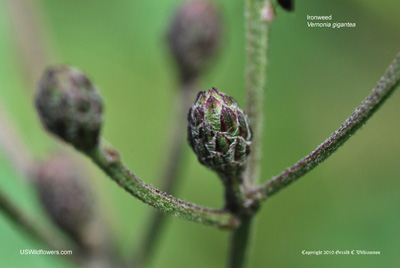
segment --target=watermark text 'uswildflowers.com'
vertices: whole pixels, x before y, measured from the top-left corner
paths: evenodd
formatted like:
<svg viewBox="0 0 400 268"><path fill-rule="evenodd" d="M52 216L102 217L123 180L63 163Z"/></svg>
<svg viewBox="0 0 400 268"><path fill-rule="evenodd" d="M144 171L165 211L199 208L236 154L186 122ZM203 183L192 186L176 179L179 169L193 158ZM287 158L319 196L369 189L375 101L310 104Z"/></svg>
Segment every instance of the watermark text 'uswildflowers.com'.
<svg viewBox="0 0 400 268"><path fill-rule="evenodd" d="M20 255L72 255L74 251L70 250L53 250L35 249L20 249Z"/></svg>

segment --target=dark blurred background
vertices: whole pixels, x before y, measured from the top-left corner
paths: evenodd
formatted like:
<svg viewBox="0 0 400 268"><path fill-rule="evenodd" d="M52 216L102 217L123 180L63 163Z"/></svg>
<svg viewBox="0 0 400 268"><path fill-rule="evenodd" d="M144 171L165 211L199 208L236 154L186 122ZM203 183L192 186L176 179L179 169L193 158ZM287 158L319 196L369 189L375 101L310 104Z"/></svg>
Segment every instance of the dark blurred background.
<svg viewBox="0 0 400 268"><path fill-rule="evenodd" d="M266 181L307 154L338 128L368 94L400 48L400 2L391 0L296 1L295 13L288 13L279 7L270 38L267 87L264 101L265 107L262 170L262 182ZM400 231L400 140L400 92L396 92L377 114L349 142L322 165L265 203L257 218L249 267L400 267ZM166 28L179 1L132 0L102 1L49 0L27 1L38 18L49 64L66 63L77 67L87 73L98 87L105 101L104 137L119 149L126 164L144 181L156 186L162 185L158 179L164 151L170 118L179 88L176 73L165 45ZM41 127L33 106L32 96L36 77L27 78L23 54L16 41L16 16L10 11L6 0L0 2L0 100L31 150L38 156L44 156L57 144ZM229 233L171 217L150 267L224 267ZM152 208L131 197L111 181L86 158L75 153L78 160L89 169L88 179L93 187L102 213L117 239L121 255L128 258L132 255ZM202 79L199 90L215 87L236 98L241 106L245 106L244 75L244 1L221 0L216 2L222 10L224 26L223 42L218 56ZM182 178L177 197L209 207L221 207L223 203L222 187L217 176L199 164L194 154L185 146L186 157L181 170ZM30 239L0 214L0 267L74 267L57 257L20 255L19 249L39 249L44 247ZM0 187L4 189L45 226L49 225L30 185L24 181L7 161L7 156L0 152ZM307 28L306 15L333 15L333 22L356 22L356 28ZM381 251L380 256L302 256L301 250L349 250L353 249ZM36 35L23 41L29 46ZM39 76L43 67L39 65L35 68ZM26 16L19 14L21 22Z"/></svg>

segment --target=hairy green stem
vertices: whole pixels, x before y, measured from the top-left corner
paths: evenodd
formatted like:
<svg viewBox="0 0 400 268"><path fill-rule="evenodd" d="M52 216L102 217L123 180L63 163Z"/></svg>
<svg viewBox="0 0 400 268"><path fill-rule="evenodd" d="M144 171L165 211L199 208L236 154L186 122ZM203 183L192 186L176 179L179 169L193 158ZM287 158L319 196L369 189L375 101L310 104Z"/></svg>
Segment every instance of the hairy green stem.
<svg viewBox="0 0 400 268"><path fill-rule="evenodd" d="M196 87L196 81L192 80L182 83L179 95L179 100L176 106L176 110L171 118L172 131L170 133L170 142L164 159L167 159L166 163L162 171L161 176L162 190L170 194L174 194L180 177L179 173L180 163L182 163L183 148L187 124L186 119L187 113L193 101ZM147 223L143 237L140 241L138 251L134 256L133 261L136 267L143 267L150 260L167 220L166 215L157 211L153 211Z"/></svg>
<svg viewBox="0 0 400 268"><path fill-rule="evenodd" d="M246 60L246 81L247 103L247 113L252 131L252 151L249 157L245 178L245 183L247 188L251 188L257 183L260 171L261 143L261 137L263 122L263 106L264 94L263 94L265 82L267 60L268 38L270 25L273 19L273 10L269 1L261 0L247 0L245 12L246 26L246 49L247 53Z"/></svg>
<svg viewBox="0 0 400 268"><path fill-rule="evenodd" d="M247 53L246 64L246 81L247 103L247 112L250 125L252 129L252 149L244 176L244 187L249 190L253 188L258 181L260 170L261 146L261 139L263 120L263 100L267 60L268 38L270 26L274 18L274 12L269 0L246 0L245 12L246 28L246 49ZM244 267L247 254L250 235L251 224L254 213L250 208L245 207L245 203L241 202L242 208L238 211L249 210L245 216L239 215L241 219L241 225L236 229L232 231L229 253L228 268L239 268Z"/></svg>
<svg viewBox="0 0 400 268"><path fill-rule="evenodd" d="M228 211L212 209L200 206L181 200L159 190L145 183L141 180L125 166L120 160L119 154L116 150L102 142L97 148L87 154L105 173L121 187L129 193L143 202L152 206L162 212L181 218L211 226L227 229L236 227L238 223L237 217Z"/></svg>
<svg viewBox="0 0 400 268"><path fill-rule="evenodd" d="M263 185L248 194L259 200L268 198L298 179L310 171L325 160L350 138L354 133L364 125L367 121L381 106L400 84L400 52L380 80L376 87L372 91L361 104L343 124L326 140L307 156L299 161L293 166L288 168L283 172L270 180Z"/></svg>

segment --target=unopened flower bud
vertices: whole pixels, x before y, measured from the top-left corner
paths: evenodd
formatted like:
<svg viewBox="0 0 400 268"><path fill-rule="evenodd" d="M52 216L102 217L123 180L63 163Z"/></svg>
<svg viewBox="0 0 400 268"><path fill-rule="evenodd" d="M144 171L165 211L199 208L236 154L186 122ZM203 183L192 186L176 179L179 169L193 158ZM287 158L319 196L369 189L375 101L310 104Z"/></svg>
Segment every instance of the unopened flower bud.
<svg viewBox="0 0 400 268"><path fill-rule="evenodd" d="M45 210L53 222L79 244L85 244L86 236L86 230L94 215L93 210L92 197L87 185L75 167L66 156L57 155L40 165L36 174L35 184L38 192L39 198Z"/></svg>
<svg viewBox="0 0 400 268"><path fill-rule="evenodd" d="M214 88L208 91L199 93L197 98L188 115L188 140L190 145L196 154L199 160L202 164L223 175L236 175L244 169L246 165L248 155L250 151L251 137L251 132L245 115L233 98Z"/></svg>
<svg viewBox="0 0 400 268"><path fill-rule="evenodd" d="M85 74L78 70L65 66L48 68L45 72L39 83L35 99L35 104L41 120L46 128L51 132L80 150L87 151L93 149L98 143L102 120L102 100L96 89L89 80Z"/></svg>
<svg viewBox="0 0 400 268"><path fill-rule="evenodd" d="M192 0L182 4L174 15L168 34L168 45L179 69L182 80L189 80L195 77L200 73L216 51L218 45L220 40L220 32L221 25L219 13L216 7L210 2L206 0Z"/></svg>

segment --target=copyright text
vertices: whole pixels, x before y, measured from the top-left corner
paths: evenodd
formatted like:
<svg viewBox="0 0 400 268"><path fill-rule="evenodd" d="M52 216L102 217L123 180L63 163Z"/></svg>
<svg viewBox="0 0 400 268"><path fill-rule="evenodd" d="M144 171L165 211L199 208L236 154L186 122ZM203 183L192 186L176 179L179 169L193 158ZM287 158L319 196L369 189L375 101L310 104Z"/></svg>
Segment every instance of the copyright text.
<svg viewBox="0 0 400 268"><path fill-rule="evenodd" d="M328 255L380 255L381 253L380 251L362 250L357 249L353 249L351 250L302 250L301 253L303 255L313 256Z"/></svg>

